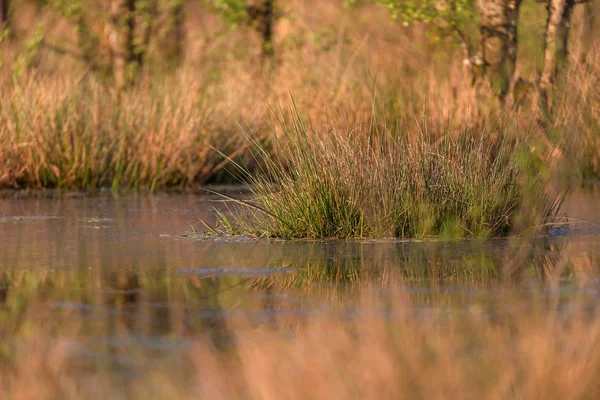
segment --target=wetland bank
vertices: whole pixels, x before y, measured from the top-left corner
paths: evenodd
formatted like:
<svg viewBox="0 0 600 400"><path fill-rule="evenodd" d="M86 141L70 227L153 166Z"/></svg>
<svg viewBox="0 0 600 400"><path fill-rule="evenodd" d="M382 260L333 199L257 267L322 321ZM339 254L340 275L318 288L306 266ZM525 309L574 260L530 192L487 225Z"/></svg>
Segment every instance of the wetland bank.
<svg viewBox="0 0 600 400"><path fill-rule="evenodd" d="M481 1L415 2L391 1L186 0L83 2L13 0L0 2L0 258L0 398L121 398L300 399L491 398L590 399L600 397L600 318L597 302L600 294L600 139L600 57L597 1L550 0L546 3ZM490 35L496 25L506 32Z"/></svg>

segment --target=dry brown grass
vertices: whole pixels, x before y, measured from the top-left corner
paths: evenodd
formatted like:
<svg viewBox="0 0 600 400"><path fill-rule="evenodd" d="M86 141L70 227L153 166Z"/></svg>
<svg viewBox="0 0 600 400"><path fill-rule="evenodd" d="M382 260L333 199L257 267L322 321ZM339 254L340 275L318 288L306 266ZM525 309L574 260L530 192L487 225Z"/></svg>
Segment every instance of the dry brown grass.
<svg viewBox="0 0 600 400"><path fill-rule="evenodd" d="M427 120L429 131L441 131L450 126L479 126L487 122L509 117L527 126L538 117L528 107L508 116L500 105L484 91L474 91L463 75L460 48L447 41L437 44L430 40L421 26L403 27L392 22L384 9L368 6L348 10L339 2L320 2L318 7L311 1L283 1L276 37L276 66L272 74L264 74L258 62L260 47L258 36L247 27L232 31L219 18L196 3L190 3L187 12L188 45L184 64L175 73L163 71L154 42L149 61L136 86L126 94L118 96L101 73L94 73L76 57L58 54L49 44L78 52L71 24L55 13L34 11L31 6L18 5L17 40L2 44L4 64L0 74L0 187L31 187L54 186L75 188L105 186L155 187L184 185L222 179L222 157L212 150L209 144L224 153L247 158L247 150L236 136L238 119L261 135L270 130L268 106L288 105L292 93L298 106L318 128L334 115L348 126L367 125L374 105L381 120L392 126L398 121ZM597 171L593 149L597 141L598 101L590 90L594 86L598 63L588 62L589 74L577 66L568 74L569 88L587 108L575 115L570 101L562 101L556 125L559 136L575 127L585 139L585 148L573 150L578 154L588 152L592 171ZM535 61L525 51L518 70L532 72ZM31 44L36 32L44 32L42 44ZM102 23L94 20L93 27L102 35ZM36 28L40 21L46 21L44 31Z"/></svg>
<svg viewBox="0 0 600 400"><path fill-rule="evenodd" d="M167 90L160 83L134 90L120 96L112 93L96 81L77 84L67 78L38 76L32 75L8 92L3 92L0 101L2 128L0 135L0 187L54 187L85 188L111 185L137 187L173 186L204 182L220 170L222 160L210 145L236 158L242 145L235 135L219 134L209 128L198 87L184 83L185 78L181 78Z"/></svg>
<svg viewBox="0 0 600 400"><path fill-rule="evenodd" d="M568 158L576 161L573 166L581 179L597 179L600 175L600 92L597 88L600 84L600 43L595 42L593 48L586 55L587 64L572 64L562 83L564 92L557 107L553 129L549 132L552 139L564 148Z"/></svg>

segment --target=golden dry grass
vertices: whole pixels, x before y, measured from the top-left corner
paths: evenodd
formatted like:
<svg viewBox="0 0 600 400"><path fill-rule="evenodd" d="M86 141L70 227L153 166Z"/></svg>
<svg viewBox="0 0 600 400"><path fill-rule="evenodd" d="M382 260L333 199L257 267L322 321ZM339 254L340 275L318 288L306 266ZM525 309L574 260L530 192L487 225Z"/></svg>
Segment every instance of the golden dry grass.
<svg viewBox="0 0 600 400"><path fill-rule="evenodd" d="M435 44L425 33L424 27L416 25L406 28L391 21L385 9L369 6L348 9L340 2L304 1L281 1L281 15L276 28L276 64L273 73L264 74L259 62L259 36L249 28L232 29L198 3L188 4L186 30L188 37L185 62L176 72L163 70L156 42L152 44L149 62L132 90L118 97L109 81L75 57L51 50L57 46L78 52L71 23L51 11L40 12L19 3L14 41L2 43L4 66L0 72L0 187L57 187L82 188L102 186L159 187L195 184L224 179L222 157L209 146L249 161L247 150L236 134L239 130L235 118L262 136L271 130L269 107L288 106L291 92L298 106L317 128L324 127L333 115L348 127L367 125L375 107L380 119L391 126L404 121L425 120L432 133L467 125L475 129L491 122L511 119L526 127L537 119L534 100L514 114L482 90L473 90L462 71L462 51L449 39ZM598 75L597 42L588 55L586 67L575 62L566 76L568 90L559 103L557 116L538 132L545 159L551 159L551 143L561 143L561 148L584 160L581 174L597 175L598 101L593 91ZM523 49L518 68L527 80L535 80L536 57L542 44L531 38L538 38L539 20L523 27ZM105 54L101 20L92 20L92 26L101 36L99 54ZM535 18L539 5L530 5L527 18ZM43 31L43 42L31 41L39 36Z"/></svg>

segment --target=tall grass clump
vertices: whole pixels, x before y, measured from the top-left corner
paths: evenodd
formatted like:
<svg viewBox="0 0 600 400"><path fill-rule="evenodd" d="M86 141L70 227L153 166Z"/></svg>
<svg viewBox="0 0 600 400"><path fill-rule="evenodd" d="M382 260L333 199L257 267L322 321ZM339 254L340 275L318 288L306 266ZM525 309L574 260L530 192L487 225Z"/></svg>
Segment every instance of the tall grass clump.
<svg viewBox="0 0 600 400"><path fill-rule="evenodd" d="M255 154L263 168L255 175L246 174L254 195L250 200L237 203L233 217L220 216L220 226L231 232L286 238L361 238L392 237L409 238L436 235L451 237L477 236L486 237L505 235L514 228L528 228L541 223L553 207L542 188L543 174L528 149L525 134L513 135L510 128L489 124L481 129L463 128L455 132L449 129L438 132L429 131L426 123L392 129L373 118L369 126L348 127L344 124L328 123L320 132L302 117L295 107L289 112L279 114L276 125L282 133L274 138L270 152L254 142ZM538 197L527 202L526 218L515 218L526 194Z"/></svg>
<svg viewBox="0 0 600 400"><path fill-rule="evenodd" d="M35 76L12 85L12 90L0 93L0 188L43 188L90 189L101 187L153 189L203 183L221 178L224 159L213 148L236 159L244 154L244 144L233 126L229 132L222 127L216 127L208 117L209 109L204 103L204 96L198 89L185 84L186 77L158 79L142 83L125 93L117 93L106 88L93 78L77 83L65 78Z"/></svg>
<svg viewBox="0 0 600 400"><path fill-rule="evenodd" d="M564 149L567 168L571 171L574 171L581 182L597 180L600 176L600 92L597 88L600 83L600 47L598 45L587 53L588 63L584 65L572 64L560 82L560 99L557 105L550 132L550 138Z"/></svg>

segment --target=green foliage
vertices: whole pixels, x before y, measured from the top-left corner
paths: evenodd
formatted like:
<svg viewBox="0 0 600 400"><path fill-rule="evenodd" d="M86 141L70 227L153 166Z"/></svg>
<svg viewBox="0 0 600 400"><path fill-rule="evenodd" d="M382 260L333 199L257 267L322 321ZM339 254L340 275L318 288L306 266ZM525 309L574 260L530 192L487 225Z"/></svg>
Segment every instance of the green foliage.
<svg viewBox="0 0 600 400"><path fill-rule="evenodd" d="M1 47L4 41L5 42L6 41L10 34L10 30L7 28L0 32L0 69L3 68L4 64L4 57L2 47Z"/></svg>
<svg viewBox="0 0 600 400"><path fill-rule="evenodd" d="M84 2L80 0L48 0L46 6L63 15L68 18L76 18L83 14L84 8Z"/></svg>
<svg viewBox="0 0 600 400"><path fill-rule="evenodd" d="M135 13L134 17L140 31L134 38L134 47L133 51L135 56L140 60L147 54L149 42L149 35L150 35L156 11L156 5L155 0L137 0L135 4ZM177 3L181 1L179 0L170 3Z"/></svg>
<svg viewBox="0 0 600 400"><path fill-rule="evenodd" d="M215 10L232 28L236 28L248 21L248 13L246 4L244 0L206 0L209 6Z"/></svg>
<svg viewBox="0 0 600 400"><path fill-rule="evenodd" d="M314 45L318 48L324 51L330 50L336 45L339 38L338 35L332 26L327 26L329 27L324 27L316 32L315 33L312 38Z"/></svg>
<svg viewBox="0 0 600 400"><path fill-rule="evenodd" d="M360 0L345 0L344 3L344 7L349 8L355 7L356 6L360 3Z"/></svg>
<svg viewBox="0 0 600 400"><path fill-rule="evenodd" d="M22 76L25 71L35 63L39 55L40 49L42 48L46 25L45 21L41 21L38 25L31 36L26 42L22 50L17 55L14 62L12 70L12 78L17 79Z"/></svg>
<svg viewBox="0 0 600 400"><path fill-rule="evenodd" d="M466 32L470 25L475 21L476 17L474 0L419 0L415 1L395 0L376 0L377 3L389 9L393 19L407 26L413 23L424 23L434 28L435 38L438 40L448 36L454 36L464 41Z"/></svg>

